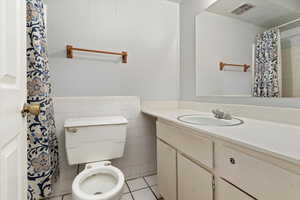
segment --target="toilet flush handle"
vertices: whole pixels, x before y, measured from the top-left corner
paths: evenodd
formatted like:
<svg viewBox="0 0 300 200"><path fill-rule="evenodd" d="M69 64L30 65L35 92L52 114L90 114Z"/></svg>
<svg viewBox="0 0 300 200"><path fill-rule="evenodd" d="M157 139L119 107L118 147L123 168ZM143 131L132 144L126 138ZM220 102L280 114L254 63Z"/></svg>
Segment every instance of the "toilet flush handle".
<svg viewBox="0 0 300 200"><path fill-rule="evenodd" d="M77 128L69 127L68 126L67 131L73 133L77 133L79 129Z"/></svg>

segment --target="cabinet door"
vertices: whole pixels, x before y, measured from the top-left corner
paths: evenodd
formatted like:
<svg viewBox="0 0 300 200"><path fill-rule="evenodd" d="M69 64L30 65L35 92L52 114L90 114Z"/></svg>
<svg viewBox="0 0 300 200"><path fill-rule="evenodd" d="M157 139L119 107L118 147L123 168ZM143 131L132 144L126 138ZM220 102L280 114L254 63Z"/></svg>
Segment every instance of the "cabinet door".
<svg viewBox="0 0 300 200"><path fill-rule="evenodd" d="M220 179L217 184L216 199L217 200L256 200L245 193L241 191L225 181L221 179Z"/></svg>
<svg viewBox="0 0 300 200"><path fill-rule="evenodd" d="M207 171L201 167L190 160L186 158L180 154L177 155L178 163L178 200L213 200L213 189L212 185L213 181L213 176Z"/></svg>
<svg viewBox="0 0 300 200"><path fill-rule="evenodd" d="M157 160L158 182L158 188L160 193L165 200L176 200L177 198L177 194L176 190L177 186L176 173L176 150L164 143L159 140L157 140Z"/></svg>

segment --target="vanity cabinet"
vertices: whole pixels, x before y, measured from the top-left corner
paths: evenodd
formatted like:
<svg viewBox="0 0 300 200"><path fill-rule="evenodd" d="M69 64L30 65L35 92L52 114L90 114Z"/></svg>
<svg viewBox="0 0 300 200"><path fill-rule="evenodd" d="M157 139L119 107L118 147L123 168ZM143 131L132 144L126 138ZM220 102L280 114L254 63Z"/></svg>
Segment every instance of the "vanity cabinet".
<svg viewBox="0 0 300 200"><path fill-rule="evenodd" d="M178 151L183 153L195 160L198 161L209 168L213 168L213 144L212 140L207 137L205 137L199 133L189 130L183 129L161 122L157 122L157 137L176 148Z"/></svg>
<svg viewBox="0 0 300 200"><path fill-rule="evenodd" d="M200 135L195 135L195 133L174 127L164 123L158 122L157 125L157 154L158 186L159 191L165 200L185 200L189 199L194 200L198 199L213 200L213 176L206 168L212 168L213 164L213 144L211 140Z"/></svg>
<svg viewBox="0 0 300 200"><path fill-rule="evenodd" d="M207 171L187 158L180 154L177 154L178 182L178 200L213 200L213 176Z"/></svg>
<svg viewBox="0 0 300 200"><path fill-rule="evenodd" d="M164 197L165 200L176 200L177 198L177 181L176 179L177 175L176 168L177 164L176 157L176 150L164 143L159 140L157 140L157 162L158 186L160 194Z"/></svg>
<svg viewBox="0 0 300 200"><path fill-rule="evenodd" d="M202 133L164 120L158 120L157 125L157 148L158 170L158 187L162 196L166 200L255 200L295 200L300 198L300 166L263 153L258 152L242 146L233 144L218 138L209 137L209 134Z"/></svg>

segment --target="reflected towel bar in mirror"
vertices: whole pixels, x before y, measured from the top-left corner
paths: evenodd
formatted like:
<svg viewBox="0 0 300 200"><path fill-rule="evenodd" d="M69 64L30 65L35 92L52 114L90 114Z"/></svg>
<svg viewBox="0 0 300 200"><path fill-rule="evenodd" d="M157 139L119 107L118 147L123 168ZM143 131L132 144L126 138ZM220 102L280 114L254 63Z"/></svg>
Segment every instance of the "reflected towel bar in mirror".
<svg viewBox="0 0 300 200"><path fill-rule="evenodd" d="M250 65L244 64L245 65L234 64L230 64L222 62L220 62L220 71L223 71L225 66L229 66L242 67L244 68L244 72L247 72L250 67Z"/></svg>
<svg viewBox="0 0 300 200"><path fill-rule="evenodd" d="M79 51L95 53L107 54L114 55L118 55L122 56L122 63L127 63L128 59L128 53L124 51L120 52L122 53L116 52L105 51L99 50L93 50L78 48L76 48L71 45L67 45L66 48L67 54L67 58L71 58L75 57L73 55L73 51Z"/></svg>

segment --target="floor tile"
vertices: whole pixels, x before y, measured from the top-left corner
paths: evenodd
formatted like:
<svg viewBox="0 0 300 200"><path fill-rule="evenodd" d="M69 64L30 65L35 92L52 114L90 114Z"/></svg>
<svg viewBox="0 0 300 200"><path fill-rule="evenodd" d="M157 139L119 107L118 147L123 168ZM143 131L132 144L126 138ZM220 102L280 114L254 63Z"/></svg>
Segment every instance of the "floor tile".
<svg viewBox="0 0 300 200"><path fill-rule="evenodd" d="M135 179L127 181L127 183L129 187L130 191L135 191L140 189L148 187L147 186L147 185L144 179L142 178L137 178L139 179Z"/></svg>
<svg viewBox="0 0 300 200"><path fill-rule="evenodd" d="M149 186L153 186L157 185L157 175L151 175L153 176L149 176L145 177L145 179Z"/></svg>
<svg viewBox="0 0 300 200"><path fill-rule="evenodd" d="M72 194L68 194L70 195L64 195L62 200L72 200Z"/></svg>
<svg viewBox="0 0 300 200"><path fill-rule="evenodd" d="M60 196L56 197L47 198L46 200L62 200L62 197Z"/></svg>
<svg viewBox="0 0 300 200"><path fill-rule="evenodd" d="M126 183L125 184L123 190L123 194L129 193L130 192L128 187Z"/></svg>
<svg viewBox="0 0 300 200"><path fill-rule="evenodd" d="M133 200L131 195L129 192L128 194L124 194L121 198L121 200Z"/></svg>
<svg viewBox="0 0 300 200"><path fill-rule="evenodd" d="M152 186L151 189L152 191L155 195L157 199L163 198L162 197L159 192L158 189L158 187L156 186Z"/></svg>
<svg viewBox="0 0 300 200"><path fill-rule="evenodd" d="M135 200L156 200L155 196L153 194L150 190L151 189L147 188L145 189L139 190L132 193L133 196Z"/></svg>

